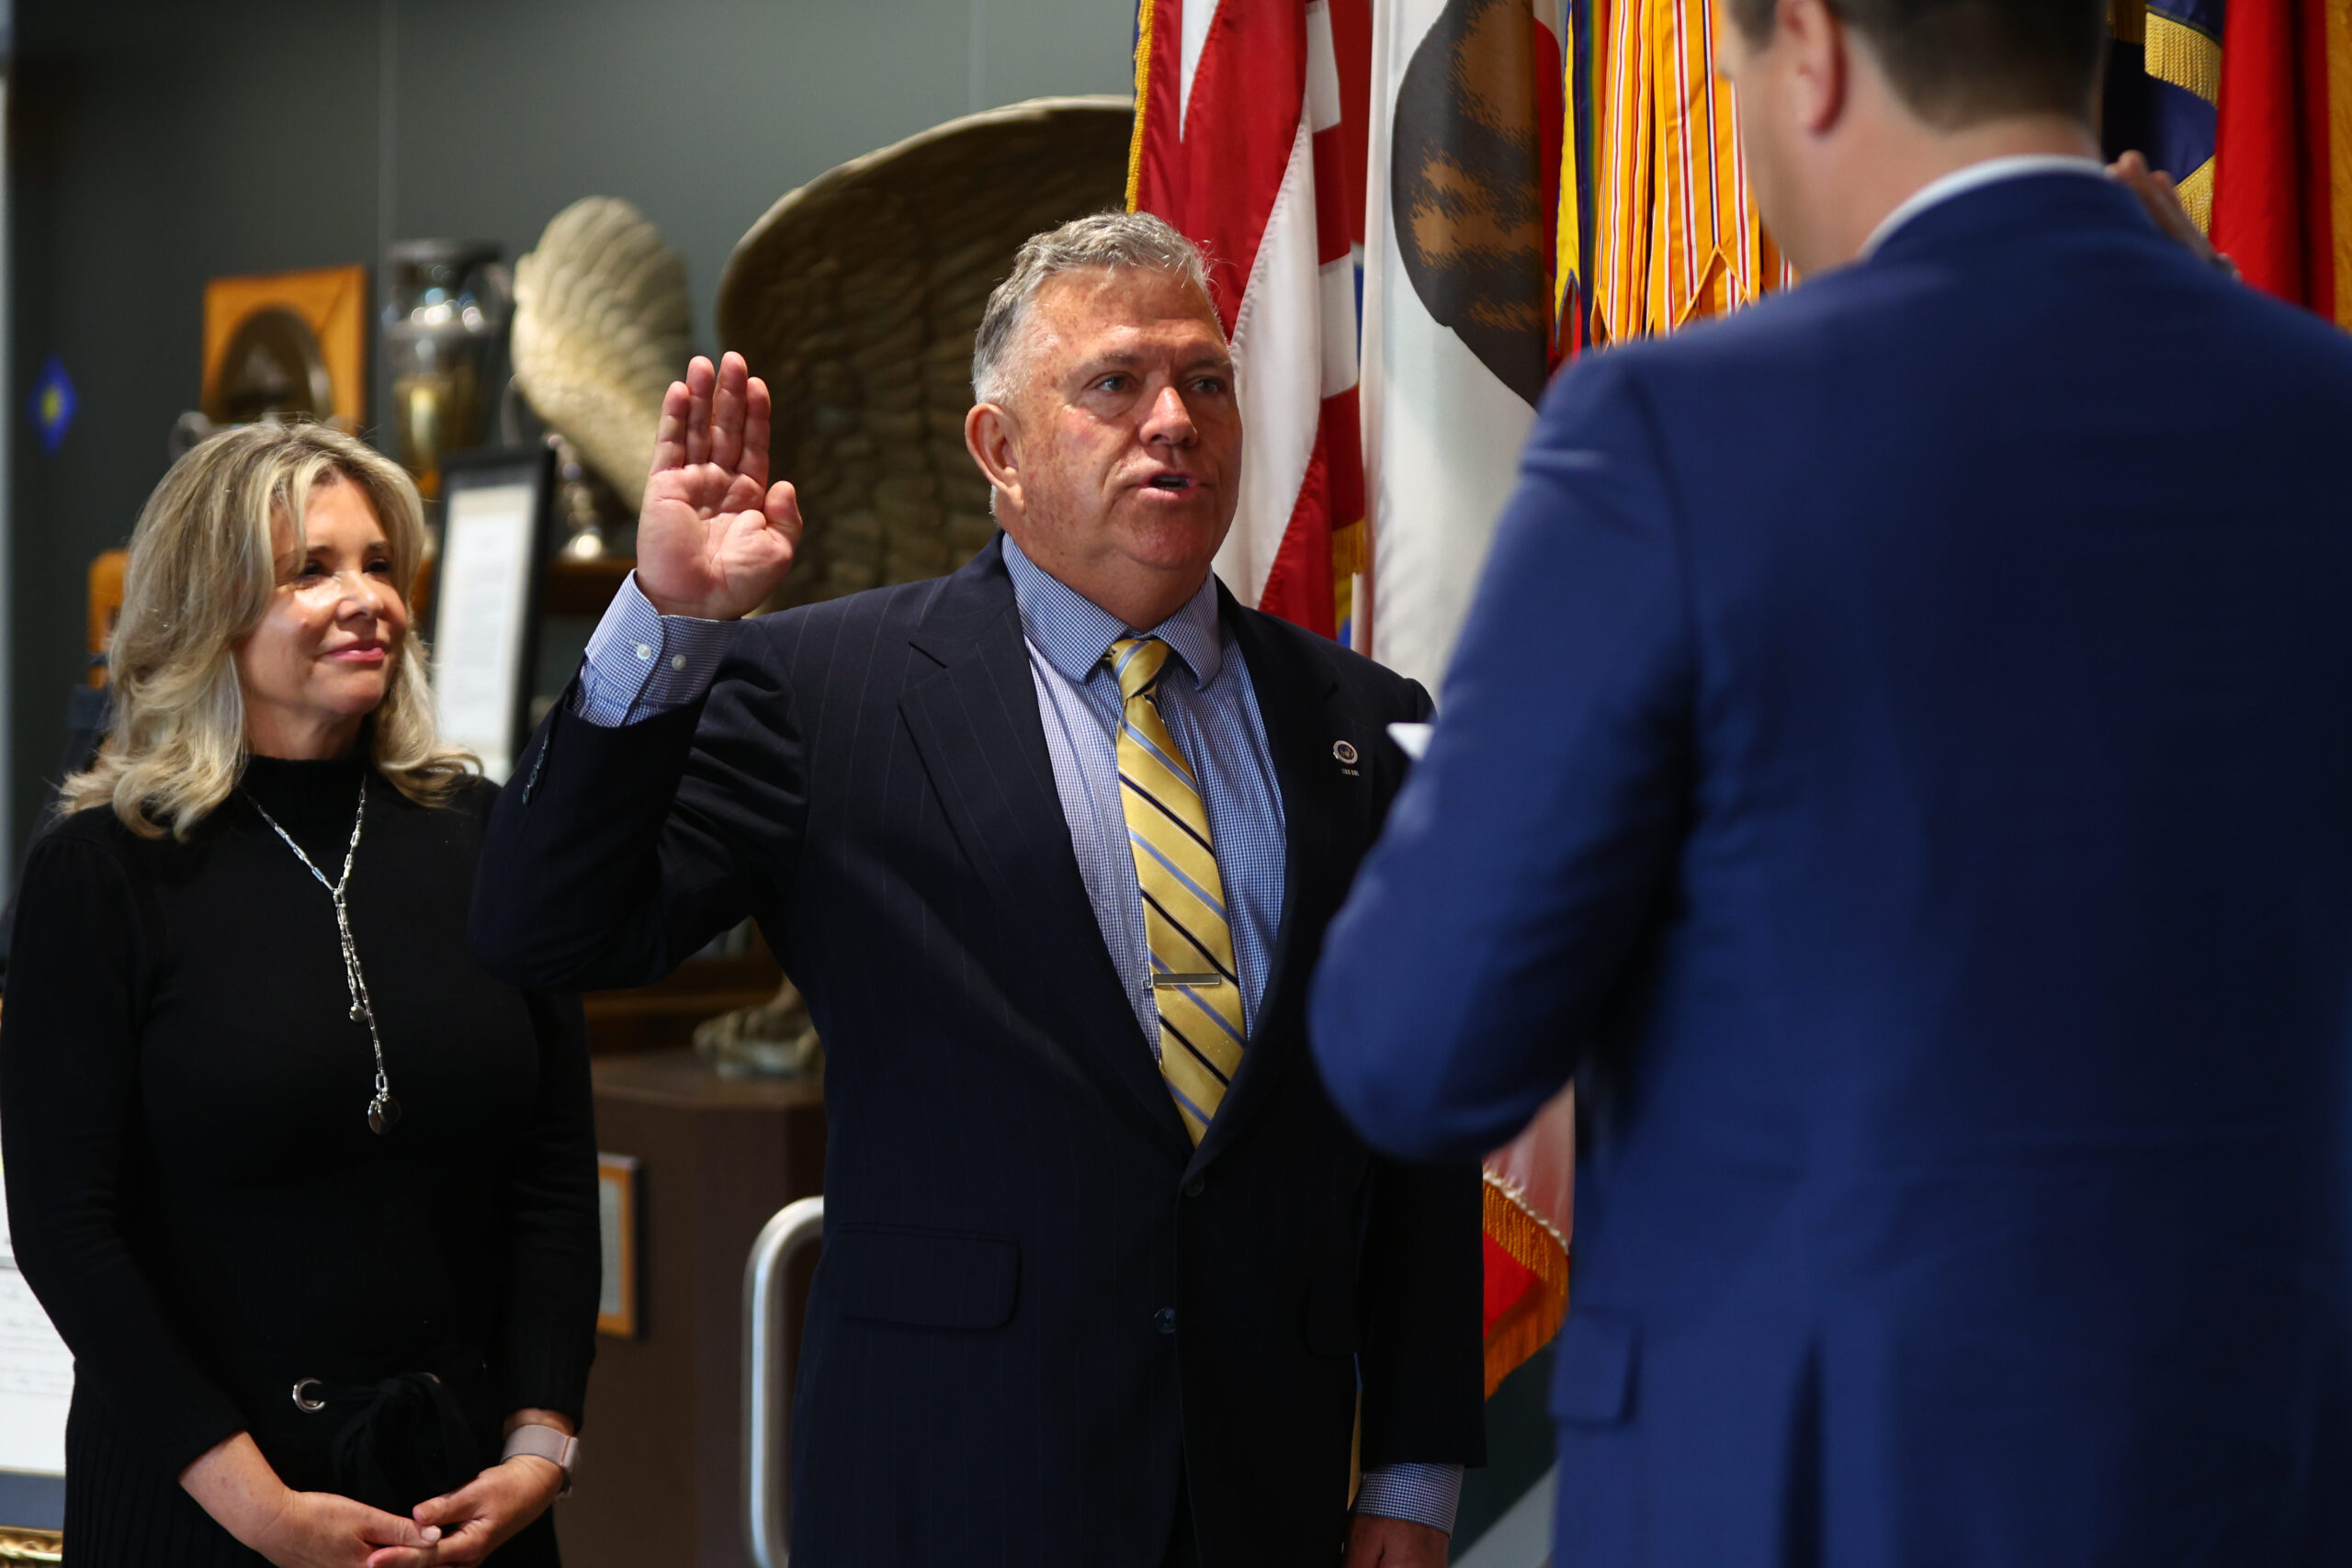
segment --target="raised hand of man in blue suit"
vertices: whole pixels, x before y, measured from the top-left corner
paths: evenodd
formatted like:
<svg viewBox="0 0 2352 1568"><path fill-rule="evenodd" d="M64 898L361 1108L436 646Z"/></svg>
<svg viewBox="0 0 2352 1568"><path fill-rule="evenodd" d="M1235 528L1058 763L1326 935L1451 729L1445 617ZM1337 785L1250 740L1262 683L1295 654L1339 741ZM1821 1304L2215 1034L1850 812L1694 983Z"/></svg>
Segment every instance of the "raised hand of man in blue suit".
<svg viewBox="0 0 2352 1568"><path fill-rule="evenodd" d="M1558 1568L2046 1568L2352 1562L2352 342L2250 289L2157 231L2132 190L2101 176L2090 126L2108 7L2097 0L1728 0L1724 48L1763 217L1809 281L1728 321L1591 356L1550 389L1442 696L1437 728L1326 944L1311 1035L1335 1099L1375 1146L1419 1158L1493 1148L1573 1076L1582 1117L1574 1302L1557 1349Z"/></svg>

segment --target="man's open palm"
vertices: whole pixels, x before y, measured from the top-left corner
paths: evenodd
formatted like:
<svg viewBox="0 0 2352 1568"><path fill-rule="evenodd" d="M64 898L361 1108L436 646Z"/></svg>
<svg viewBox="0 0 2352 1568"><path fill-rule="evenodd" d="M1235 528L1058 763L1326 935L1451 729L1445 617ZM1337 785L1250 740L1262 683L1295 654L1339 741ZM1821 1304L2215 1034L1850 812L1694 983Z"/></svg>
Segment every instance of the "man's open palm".
<svg viewBox="0 0 2352 1568"><path fill-rule="evenodd" d="M714 619L736 619L765 602L788 573L803 528L792 485L767 481L771 399L763 381L751 377L742 356L729 351L716 369L706 356L693 359L684 381L673 383L663 399L654 454L639 521L637 576L639 588L659 613Z"/></svg>

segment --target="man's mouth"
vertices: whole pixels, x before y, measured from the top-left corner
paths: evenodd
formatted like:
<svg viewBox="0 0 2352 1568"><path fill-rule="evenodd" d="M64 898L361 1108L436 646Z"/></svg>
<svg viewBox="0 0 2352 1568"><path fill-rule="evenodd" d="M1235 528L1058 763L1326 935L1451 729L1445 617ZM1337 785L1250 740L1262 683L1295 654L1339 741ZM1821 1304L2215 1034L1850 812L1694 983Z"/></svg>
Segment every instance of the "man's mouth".
<svg viewBox="0 0 2352 1568"><path fill-rule="evenodd" d="M1182 491L1191 489L1193 482L1191 476L1182 474L1160 474L1153 477L1148 482L1148 488L1170 491Z"/></svg>

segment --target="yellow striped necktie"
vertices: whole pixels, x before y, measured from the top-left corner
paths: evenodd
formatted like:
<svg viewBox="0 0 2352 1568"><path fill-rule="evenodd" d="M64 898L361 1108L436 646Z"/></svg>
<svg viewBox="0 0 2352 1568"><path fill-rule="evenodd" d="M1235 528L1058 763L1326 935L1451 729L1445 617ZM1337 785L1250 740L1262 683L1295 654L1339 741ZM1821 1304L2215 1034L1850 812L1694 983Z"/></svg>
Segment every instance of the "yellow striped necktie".
<svg viewBox="0 0 2352 1568"><path fill-rule="evenodd" d="M1106 655L1123 695L1123 713L1116 748L1123 806L1143 905L1160 1032L1161 1071L1193 1143L1200 1143L1243 1056L1246 1024L1224 892L1201 790L1157 708L1156 687L1172 649L1163 639L1151 637L1119 639Z"/></svg>

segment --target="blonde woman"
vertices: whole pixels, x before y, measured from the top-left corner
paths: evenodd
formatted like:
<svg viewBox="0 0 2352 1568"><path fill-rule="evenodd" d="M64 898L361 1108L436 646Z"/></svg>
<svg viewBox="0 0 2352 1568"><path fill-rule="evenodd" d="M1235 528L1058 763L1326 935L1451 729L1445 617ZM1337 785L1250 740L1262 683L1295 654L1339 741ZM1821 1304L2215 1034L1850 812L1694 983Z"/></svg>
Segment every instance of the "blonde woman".
<svg viewBox="0 0 2352 1568"><path fill-rule="evenodd" d="M67 782L63 819L35 847L25 873L0 1073L9 1213L18 1263L76 1358L68 1444L66 1550L82 1568L267 1562L379 1568L556 1562L548 1506L566 1483L592 1348L598 1258L587 1065L575 1007L492 981L463 941L479 838L494 790L438 741L406 604L424 539L417 494L403 472L359 443L316 425L257 426L216 435L173 466L139 519L111 666L118 716L96 765Z"/></svg>

